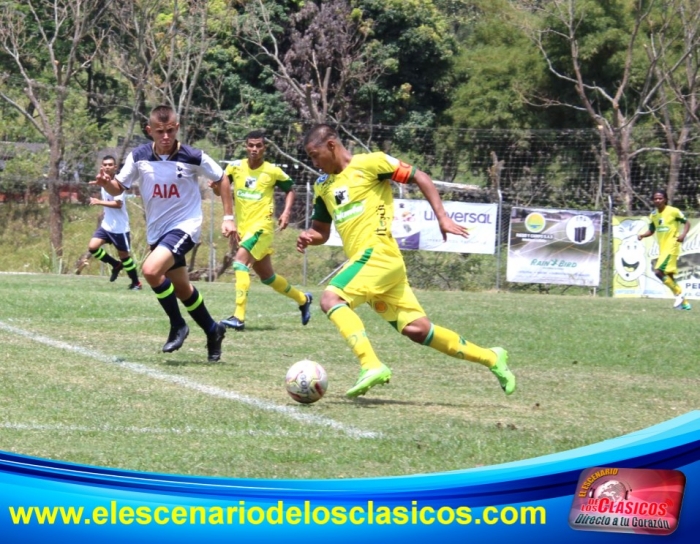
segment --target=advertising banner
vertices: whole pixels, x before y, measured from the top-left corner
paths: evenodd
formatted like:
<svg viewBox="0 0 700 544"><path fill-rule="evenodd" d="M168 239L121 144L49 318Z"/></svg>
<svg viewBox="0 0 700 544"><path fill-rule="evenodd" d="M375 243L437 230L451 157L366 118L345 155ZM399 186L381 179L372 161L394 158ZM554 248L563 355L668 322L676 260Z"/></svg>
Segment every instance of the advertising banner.
<svg viewBox="0 0 700 544"><path fill-rule="evenodd" d="M567 285L598 286L600 281L600 254L601 246L602 212L592 211L544 209L513 207L510 221L507 269L507 282L563 284Z"/></svg>
<svg viewBox="0 0 700 544"><path fill-rule="evenodd" d="M394 218L392 226L392 234L402 249L465 253L495 254L496 231L498 204L454 202L443 202L447 214L457 223L467 228L470 234L468 239L453 235L448 235L447 242L443 241L437 220L429 203L423 200L394 199ZM339 235L333 225L327 245L336 246L342 245Z"/></svg>
<svg viewBox="0 0 700 544"><path fill-rule="evenodd" d="M636 236L648 230L649 220L648 216L638 217L630 217L614 216L613 221L613 296L620 297L674 298L672 291L658 279L653 272L659 253L659 247L654 235L639 241ZM687 298L700 299L700 224L691 220L691 228L681 247L681 253L678 259L675 280L683 290Z"/></svg>

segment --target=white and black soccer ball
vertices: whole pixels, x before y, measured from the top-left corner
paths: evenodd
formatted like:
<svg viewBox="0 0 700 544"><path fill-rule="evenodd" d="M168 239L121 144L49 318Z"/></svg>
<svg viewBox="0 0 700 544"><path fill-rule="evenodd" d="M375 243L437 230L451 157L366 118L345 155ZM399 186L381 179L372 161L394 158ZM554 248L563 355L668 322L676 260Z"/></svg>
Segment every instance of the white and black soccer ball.
<svg viewBox="0 0 700 544"><path fill-rule="evenodd" d="M326 391L328 386L328 377L326 371L320 364L310 360L304 359L293 364L289 369L286 375L285 384L288 394L296 401L300 403L309 404L317 401L322 398Z"/></svg>

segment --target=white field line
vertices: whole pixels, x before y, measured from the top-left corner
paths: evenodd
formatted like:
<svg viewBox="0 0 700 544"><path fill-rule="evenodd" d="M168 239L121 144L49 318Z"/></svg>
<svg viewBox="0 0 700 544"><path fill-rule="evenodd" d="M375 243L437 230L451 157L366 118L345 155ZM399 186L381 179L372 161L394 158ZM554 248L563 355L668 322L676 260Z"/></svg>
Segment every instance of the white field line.
<svg viewBox="0 0 700 544"><path fill-rule="evenodd" d="M141 364L128 362L116 357L106 355L99 352L57 340L12 326L0 321L0 329L48 346L73 352L95 360L110 364L114 364L132 372L170 383L214 397L227 399L251 406L257 409L277 413L306 424L327 427L345 434L353 438L381 438L381 433L359 429L323 416L303 413L297 408L279 405L260 399L217 387L196 382L185 377L168 374Z"/></svg>
<svg viewBox="0 0 700 544"><path fill-rule="evenodd" d="M233 437L253 436L272 437L308 437L309 433L303 432L293 433L280 429L273 431L264 431L253 429L230 430L222 429L206 429L190 427L178 428L139 427L129 426L116 426L107 424L94 427L75 425L27 423L0 422L0 428L5 429L23 431L51 431L85 433L120 433L166 435L164 434L185 435L203 435Z"/></svg>

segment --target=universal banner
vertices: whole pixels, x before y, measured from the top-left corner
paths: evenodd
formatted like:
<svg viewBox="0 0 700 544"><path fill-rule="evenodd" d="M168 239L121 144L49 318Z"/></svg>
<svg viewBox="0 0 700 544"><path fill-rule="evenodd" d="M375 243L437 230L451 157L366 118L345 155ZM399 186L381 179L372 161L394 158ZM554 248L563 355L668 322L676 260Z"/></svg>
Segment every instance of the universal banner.
<svg viewBox="0 0 700 544"><path fill-rule="evenodd" d="M600 281L600 268L601 234L603 213L596 211L566 210L513 207L510 220L507 277L508 282L539 283L590 286L598 286Z"/></svg>
<svg viewBox="0 0 700 544"><path fill-rule="evenodd" d="M447 201L443 203L446 212L455 222L467 228L470 236L466 239L455 235L448 235L447 242L443 240L436 217L429 203L423 200L394 199L394 217L392 227L392 234L402 249L465 253L495 254L496 231L498 204L471 203ZM327 244L333 246L342 246L341 240L334 225Z"/></svg>
<svg viewBox="0 0 700 544"><path fill-rule="evenodd" d="M614 216L613 221L613 260L614 264L613 283L613 296L620 297L674 298L672 292L654 275L653 270L659 254L659 247L654 235L639 241L637 235L648 231L649 217L628 217ZM691 228L681 247L681 253L678 259L675 279L688 298L700 299L700 223L691 220Z"/></svg>

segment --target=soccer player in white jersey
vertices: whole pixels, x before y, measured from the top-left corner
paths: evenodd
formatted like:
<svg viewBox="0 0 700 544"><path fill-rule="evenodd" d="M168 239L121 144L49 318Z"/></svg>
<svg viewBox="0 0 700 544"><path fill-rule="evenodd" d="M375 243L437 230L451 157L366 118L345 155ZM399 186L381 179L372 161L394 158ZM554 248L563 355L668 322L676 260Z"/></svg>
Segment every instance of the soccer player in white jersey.
<svg viewBox="0 0 700 544"><path fill-rule="evenodd" d="M139 280L135 263L130 254L130 233L129 218L123 194L112 196L103 188L101 188L101 198L90 197L89 205L94 206L102 206L104 210L104 216L99 227L94 232L88 244L88 250L95 258L111 266L110 282L114 282L122 269L126 271L131 281L130 290L141 290L142 286ZM112 177L116 172L116 159L110 155L106 155L102 160L102 166ZM112 244L117 250L120 260L115 259L105 251L102 244ZM91 181L90 185L95 185L96 181Z"/></svg>
<svg viewBox="0 0 700 544"><path fill-rule="evenodd" d="M189 333L189 329L181 314L178 304L179 299L197 324L203 329L207 337L208 361L218 361L221 356L221 346L226 330L224 326L215 322L206 308L202 296L189 281L185 256L200 240L202 219L201 198L198 180L199 175L218 183L223 177L223 170L214 160L201 150L180 143L177 139L179 124L175 112L169 105L159 105L151 111L146 130L154 142L140 145L129 154L120 172L115 177L103 168L96 179L97 184L105 188L107 192L115 196L130 188L138 180L145 209L147 237L151 250L142 267L143 276L151 287L170 320L170 332L162 352L173 352L181 347ZM221 193L225 212L232 213L230 189L222 187Z"/></svg>

